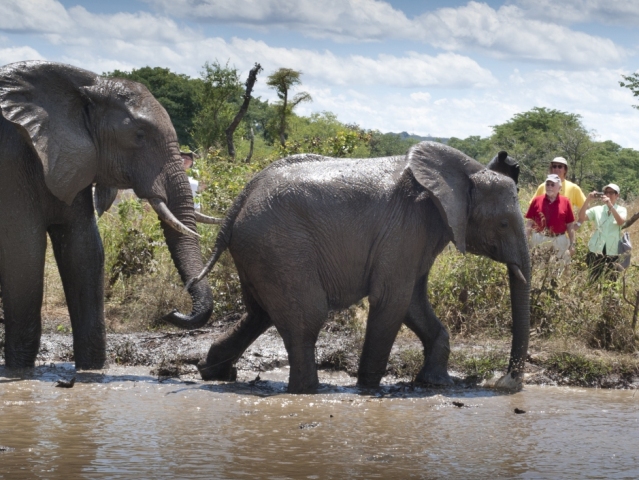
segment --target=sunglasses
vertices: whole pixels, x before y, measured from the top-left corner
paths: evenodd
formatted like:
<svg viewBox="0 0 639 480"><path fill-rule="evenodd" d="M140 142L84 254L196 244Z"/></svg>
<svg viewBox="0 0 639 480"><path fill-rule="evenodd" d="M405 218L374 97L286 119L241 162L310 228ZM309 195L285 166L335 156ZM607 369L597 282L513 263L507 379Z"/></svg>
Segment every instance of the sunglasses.
<svg viewBox="0 0 639 480"><path fill-rule="evenodd" d="M556 184L552 182L547 182L544 184L548 187L554 187Z"/></svg>
<svg viewBox="0 0 639 480"><path fill-rule="evenodd" d="M554 169L562 169L566 166L562 164L551 164L551 168Z"/></svg>
<svg viewBox="0 0 639 480"><path fill-rule="evenodd" d="M607 196L613 195L617 195L617 192L615 191L610 190L602 192Z"/></svg>

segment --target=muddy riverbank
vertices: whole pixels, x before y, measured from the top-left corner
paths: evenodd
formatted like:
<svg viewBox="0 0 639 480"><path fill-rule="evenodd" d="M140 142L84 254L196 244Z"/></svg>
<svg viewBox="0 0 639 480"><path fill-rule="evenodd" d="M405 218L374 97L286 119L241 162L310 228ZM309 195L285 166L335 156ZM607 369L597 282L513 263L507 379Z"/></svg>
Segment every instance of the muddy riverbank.
<svg viewBox="0 0 639 480"><path fill-rule="evenodd" d="M570 386L612 388L639 388L639 354L623 354L533 339L526 367L525 383L531 385ZM107 335L109 364L113 365L149 367L149 373L160 378L199 377L195 366L199 360L205 357L212 342L239 319L239 315L233 315L209 324L206 328L190 331L175 330L152 332L111 333ZM488 377L505 372L510 347L509 340L453 338L451 344L450 370L457 385L470 388L481 385ZM346 328L329 322L320 335L316 349L316 358L320 369L342 371L351 376L354 383L362 342L362 332ZM258 374L288 365L287 354L280 336L272 327L248 349L236 365L243 378L257 378ZM409 386L423 360L419 340L411 333L402 329L393 347L385 381ZM45 328L37 361L38 365L73 361L72 336L68 331L60 332ZM0 343L4 328L0 324Z"/></svg>

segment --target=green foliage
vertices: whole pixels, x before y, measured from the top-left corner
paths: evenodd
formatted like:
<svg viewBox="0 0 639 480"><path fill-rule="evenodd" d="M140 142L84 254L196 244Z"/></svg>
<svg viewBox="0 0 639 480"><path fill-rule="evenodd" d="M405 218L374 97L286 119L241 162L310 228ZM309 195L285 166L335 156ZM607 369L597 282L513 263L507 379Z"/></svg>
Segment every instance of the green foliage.
<svg viewBox="0 0 639 480"><path fill-rule="evenodd" d="M505 150L519 161L521 171L520 178L523 183L540 183L546 174L550 160L557 156L563 156L568 160L570 167L568 175L572 181L579 183L584 179L585 172L589 171L590 161L588 154L594 148L587 132L581 123L579 115L562 112L557 110L536 107L527 112L517 114L508 122L493 127L494 133L491 138L492 144L499 150Z"/></svg>
<svg viewBox="0 0 639 480"><path fill-rule="evenodd" d="M275 124L271 124L269 128L277 133L281 146L285 148L286 136L288 129L288 119L297 105L303 102L308 102L312 101L311 95L306 92L298 92L294 97L289 98L291 88L302 83L300 77L302 72L287 68L281 68L268 76L267 85L275 90L280 101L274 105L277 113L277 119Z"/></svg>
<svg viewBox="0 0 639 480"><path fill-rule="evenodd" d="M300 153L314 153L334 157L367 157L369 153L367 146L371 136L356 125L345 125L339 122L334 114L327 112L313 113L309 118L292 116L290 122L290 129L291 133L284 145L280 147L279 154L282 156Z"/></svg>
<svg viewBox="0 0 639 480"><path fill-rule="evenodd" d="M402 138L401 135L393 133L382 133L376 130L369 132L370 137L368 146L370 154L370 157L381 157L399 155L404 155L410 148L414 144L418 143L418 140L414 138Z"/></svg>
<svg viewBox="0 0 639 480"><path fill-rule="evenodd" d="M452 136L448 141L447 145L453 148L456 148L472 158L484 164L486 164L498 153L489 138L482 138L479 136L471 136L463 140Z"/></svg>
<svg viewBox="0 0 639 480"><path fill-rule="evenodd" d="M546 364L549 368L563 376L567 377L573 383L589 386L601 377L611 372L611 369L609 365L602 361L586 357L586 356L564 352L560 352L552 355Z"/></svg>
<svg viewBox="0 0 639 480"><path fill-rule="evenodd" d="M484 380L490 378L498 371L506 371L508 364L508 356L502 352L496 351L491 351L481 355L474 355L470 356L454 352L451 354L450 363L450 369L460 372L467 377L473 378L477 380Z"/></svg>
<svg viewBox="0 0 639 480"><path fill-rule="evenodd" d="M117 206L117 214L120 228L109 237L110 244L107 257L106 270L108 277L107 285L110 290L118 280L130 278L135 275L141 275L154 272L157 265L155 258L155 250L162 240L162 235L158 221L144 221L144 207L139 199L128 199L120 202Z"/></svg>
<svg viewBox="0 0 639 480"><path fill-rule="evenodd" d="M619 83L621 87L628 88L632 92L634 97L639 97L639 72L636 72L628 76L622 75L622 76L625 81L620 81ZM639 105L634 105L631 107L639 109Z"/></svg>
<svg viewBox="0 0 639 480"><path fill-rule="evenodd" d="M201 107L198 95L201 88L201 80L192 79L183 74L177 74L165 68L147 66L139 69L133 69L130 73L118 70L106 72L104 76L129 79L144 84L166 110L170 117L178 136L179 143L185 145L193 145L191 134L194 119L197 115Z"/></svg>
<svg viewBox="0 0 639 480"><path fill-rule="evenodd" d="M193 130L192 135L196 143L202 150L207 151L211 148L219 149L226 144L224 131L232 121L238 110L244 90L240 81L239 74L236 68L227 65L222 66L218 61L211 63L206 62L201 73L202 88L200 89L198 99L202 107L193 123Z"/></svg>

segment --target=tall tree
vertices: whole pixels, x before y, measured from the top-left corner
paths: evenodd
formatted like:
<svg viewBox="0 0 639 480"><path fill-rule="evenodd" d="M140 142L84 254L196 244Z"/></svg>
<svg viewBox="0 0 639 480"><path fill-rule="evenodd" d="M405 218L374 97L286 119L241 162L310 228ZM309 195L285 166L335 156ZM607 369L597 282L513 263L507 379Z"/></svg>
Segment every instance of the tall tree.
<svg viewBox="0 0 639 480"><path fill-rule="evenodd" d="M493 126L494 133L491 140L496 150L505 150L519 162L521 168L520 181L524 183L539 183L547 171L549 161L556 156L566 157L570 165L569 175L574 180L578 171L584 172L580 162L587 162L586 154L590 151L588 134L581 123L579 115L541 107L536 107L529 111L517 114L509 121L501 125Z"/></svg>
<svg viewBox="0 0 639 480"><path fill-rule="evenodd" d="M291 99L289 99L289 92L292 87L301 84L300 76L303 72L285 68L280 68L268 77L267 83L270 87L274 88L280 101L276 106L278 113L278 126L277 131L282 147L285 147L286 139L287 122L288 118L292 113L294 108L301 103L312 101L311 95L306 92L299 92Z"/></svg>
<svg viewBox="0 0 639 480"><path fill-rule="evenodd" d="M221 149L225 142L225 130L231 123L241 101L243 90L237 69L226 65L222 66L219 62L210 63L206 62L201 73L202 88L199 93L199 100L202 106L198 115L194 120L194 125L192 136L199 147L206 150L212 147Z"/></svg>

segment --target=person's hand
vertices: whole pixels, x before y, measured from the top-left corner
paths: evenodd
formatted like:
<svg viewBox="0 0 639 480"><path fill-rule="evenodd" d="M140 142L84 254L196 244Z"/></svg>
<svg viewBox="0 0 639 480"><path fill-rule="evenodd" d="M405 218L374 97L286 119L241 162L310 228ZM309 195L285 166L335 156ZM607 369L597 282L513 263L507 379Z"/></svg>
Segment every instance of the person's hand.
<svg viewBox="0 0 639 480"><path fill-rule="evenodd" d="M591 192L588 195L588 199L593 200L591 199L596 199L597 197L598 192L596 190Z"/></svg>
<svg viewBox="0 0 639 480"><path fill-rule="evenodd" d="M575 248L574 244L571 244L567 250L570 256L573 256L575 252Z"/></svg>

